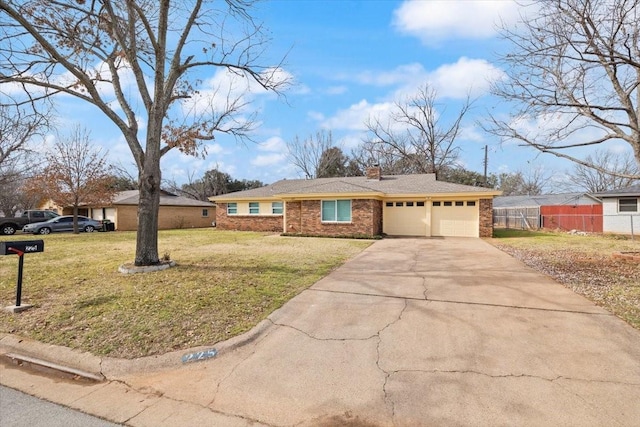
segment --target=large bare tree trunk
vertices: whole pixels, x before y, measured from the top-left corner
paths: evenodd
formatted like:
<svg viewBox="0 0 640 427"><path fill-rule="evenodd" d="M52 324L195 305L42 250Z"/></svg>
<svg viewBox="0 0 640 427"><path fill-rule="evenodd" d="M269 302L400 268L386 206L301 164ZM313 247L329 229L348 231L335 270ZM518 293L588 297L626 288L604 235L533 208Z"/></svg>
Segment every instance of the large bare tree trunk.
<svg viewBox="0 0 640 427"><path fill-rule="evenodd" d="M159 263L158 248L158 218L160 195L160 170L158 162L147 161L139 181L139 188L138 221L135 261L135 266L154 265Z"/></svg>

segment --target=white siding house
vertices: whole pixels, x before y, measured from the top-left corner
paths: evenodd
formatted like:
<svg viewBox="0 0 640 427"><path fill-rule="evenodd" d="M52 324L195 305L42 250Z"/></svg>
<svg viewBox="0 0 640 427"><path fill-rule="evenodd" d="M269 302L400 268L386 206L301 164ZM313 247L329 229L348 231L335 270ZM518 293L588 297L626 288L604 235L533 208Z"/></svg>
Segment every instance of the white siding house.
<svg viewBox="0 0 640 427"><path fill-rule="evenodd" d="M602 200L603 208L603 232L613 233L630 234L636 235L640 234L640 184L626 188L597 193L592 194Z"/></svg>

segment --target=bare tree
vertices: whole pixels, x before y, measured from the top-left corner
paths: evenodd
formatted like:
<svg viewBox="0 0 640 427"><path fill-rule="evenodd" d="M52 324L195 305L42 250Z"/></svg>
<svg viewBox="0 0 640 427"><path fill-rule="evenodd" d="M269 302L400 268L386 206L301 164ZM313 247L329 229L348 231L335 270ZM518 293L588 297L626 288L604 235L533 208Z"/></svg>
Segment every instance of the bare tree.
<svg viewBox="0 0 640 427"><path fill-rule="evenodd" d="M394 175L402 174L421 173L414 166L414 161L407 161L399 157L392 147L381 144L377 144L370 142L364 141L351 151L351 158L353 162L359 170L364 171L369 167L376 164L380 167L383 174Z"/></svg>
<svg viewBox="0 0 640 427"><path fill-rule="evenodd" d="M581 164L575 164L573 172L568 175L568 179L574 189L576 185L581 189L588 192L599 192L625 188L639 183L640 181L629 178L626 176L640 176L640 170L637 163L633 160L631 156L624 154L616 154L610 151L604 150L598 150L591 155L587 156L585 160L589 163L599 166L599 169L589 168ZM615 174L609 174L601 171L606 170L615 172Z"/></svg>
<svg viewBox="0 0 640 427"><path fill-rule="evenodd" d="M611 140L623 140L632 147L636 161L640 165L640 4L640 0L558 0L536 2L515 28L502 28L502 35L513 47L510 52L502 57L508 77L495 86L493 92L510 104L512 113L509 119L493 117L485 128L505 140L515 140L539 150L609 174L617 173L576 154L573 148L597 146ZM626 174L625 178L640 178L636 175Z"/></svg>
<svg viewBox="0 0 640 427"><path fill-rule="evenodd" d="M25 162L25 158L30 152L30 143L35 138L43 135L48 128L50 115L48 111L42 113L29 108L30 106L22 107L6 104L0 104L0 185L4 186L22 178L29 166L34 167ZM9 99L3 98L4 102Z"/></svg>
<svg viewBox="0 0 640 427"><path fill-rule="evenodd" d="M73 206L74 224L74 234L79 232L77 219L79 206L83 205L110 204L115 193L114 180L111 174L112 167L106 162L106 154L100 149L92 147L89 132L77 126L69 136L60 137L46 156L46 165L41 173L32 178L27 191L52 200L59 206L66 207Z"/></svg>
<svg viewBox="0 0 640 427"><path fill-rule="evenodd" d="M333 137L331 131L326 131L322 130L308 137L303 141L296 135L293 141L287 142L288 156L290 162L300 170L306 179L312 179L322 175L323 159L323 154L334 147Z"/></svg>
<svg viewBox="0 0 640 427"><path fill-rule="evenodd" d="M228 188L231 181L231 178L229 174L222 172L217 169L213 169L206 172L202 178L196 179L193 173L189 173L185 184L180 185L174 180L167 182L167 188L174 193L198 200L207 201L209 197L224 194L229 192Z"/></svg>
<svg viewBox="0 0 640 427"><path fill-rule="evenodd" d="M525 172L518 172L522 178L521 185L521 194L526 195L537 195L544 194L549 188L549 183L551 179L551 174L540 167L534 167Z"/></svg>
<svg viewBox="0 0 640 427"><path fill-rule="evenodd" d="M449 123L443 125L444 108L439 111L436 91L426 84L413 96L402 102L397 102L389 120L384 122L379 118L370 118L366 124L369 134L364 144L370 147L366 150L380 157L389 157L393 159L390 163L397 166L402 165L402 173L437 173L442 170L454 166L459 154L459 148L455 143L460 130L462 121L471 106L471 102L468 97L460 109Z"/></svg>
<svg viewBox="0 0 640 427"><path fill-rule="evenodd" d="M495 177L496 187L498 190L502 191L504 196L527 195L537 195L544 194L548 188L551 177L549 173L540 168L533 168L527 172L517 171L513 173L501 173Z"/></svg>
<svg viewBox="0 0 640 427"><path fill-rule="evenodd" d="M270 90L278 90L286 81L279 67L261 67L257 62L266 47L262 27L251 19L248 12L253 0L229 0L221 3L205 0L182 1L172 0L108 0L71 2L59 0L0 0L0 83L8 82L27 87L34 99L64 94L93 105L121 131L131 151L137 167L140 194L135 265L153 265L158 263L158 217L161 180L160 158L174 148L191 155L201 154L201 141L213 139L216 133L223 132L242 138L247 137L255 125L252 113L247 115L247 99L235 92L236 87L206 87L194 74L199 71L211 74L218 70L243 81Z"/></svg>
<svg viewBox="0 0 640 427"><path fill-rule="evenodd" d="M335 177L341 177L348 176L349 172L348 166L349 164L349 160L340 147L331 147L322 153L316 174L316 177L320 178Z"/></svg>
<svg viewBox="0 0 640 427"><path fill-rule="evenodd" d="M35 208L38 201L38 197L27 191L25 185L29 178L25 171L10 169L5 172L7 179L3 180L0 175L0 211L7 217L13 217L17 212Z"/></svg>

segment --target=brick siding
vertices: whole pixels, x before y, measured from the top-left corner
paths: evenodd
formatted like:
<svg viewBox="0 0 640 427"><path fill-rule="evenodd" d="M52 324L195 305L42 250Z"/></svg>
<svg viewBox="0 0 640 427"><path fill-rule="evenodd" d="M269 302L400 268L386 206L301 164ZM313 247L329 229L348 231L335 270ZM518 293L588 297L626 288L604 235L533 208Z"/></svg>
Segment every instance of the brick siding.
<svg viewBox="0 0 640 427"><path fill-rule="evenodd" d="M493 199L480 199L479 208L479 237L493 237Z"/></svg>
<svg viewBox="0 0 640 427"><path fill-rule="evenodd" d="M160 206L158 218L158 229L171 229L202 228L211 227L211 223L215 220L216 212L216 207L205 207ZM117 205L116 219L115 222L117 231L132 231L137 229L137 206L129 205ZM202 209L208 209L208 214L207 218L202 216Z"/></svg>
<svg viewBox="0 0 640 427"><path fill-rule="evenodd" d="M227 215L227 203L218 203L216 211L216 227L221 230L251 231L264 232L283 232L283 215Z"/></svg>
<svg viewBox="0 0 640 427"><path fill-rule="evenodd" d="M377 200L357 200L352 200L352 221L348 223L322 223L321 218L321 200L313 200L286 202L287 226L287 233L334 236L352 236L356 235L369 236L381 235L382 231L382 202Z"/></svg>

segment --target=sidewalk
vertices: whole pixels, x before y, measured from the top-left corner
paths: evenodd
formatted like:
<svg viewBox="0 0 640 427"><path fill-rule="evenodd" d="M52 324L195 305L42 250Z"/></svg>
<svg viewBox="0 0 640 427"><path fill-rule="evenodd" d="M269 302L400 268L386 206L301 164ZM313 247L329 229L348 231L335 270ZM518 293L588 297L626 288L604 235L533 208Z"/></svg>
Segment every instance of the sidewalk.
<svg viewBox="0 0 640 427"><path fill-rule="evenodd" d="M0 353L19 353L41 357L107 378L101 383L72 382L36 374L15 367L0 365L1 384L117 422L133 426L335 426L521 425L640 426L640 333L614 316L479 239L446 239L386 239L378 242L292 300L244 336L211 346L131 361L97 357L5 336L0 341ZM183 354L212 348L218 351L217 356L201 362L181 363Z"/></svg>

